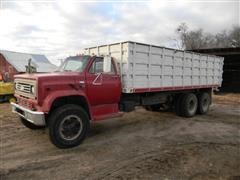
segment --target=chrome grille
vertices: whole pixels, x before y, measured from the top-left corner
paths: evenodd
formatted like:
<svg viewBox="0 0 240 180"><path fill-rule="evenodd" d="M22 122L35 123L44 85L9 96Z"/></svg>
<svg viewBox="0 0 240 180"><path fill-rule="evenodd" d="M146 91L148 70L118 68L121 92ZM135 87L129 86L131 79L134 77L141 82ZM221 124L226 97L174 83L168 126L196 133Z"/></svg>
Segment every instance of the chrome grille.
<svg viewBox="0 0 240 180"><path fill-rule="evenodd" d="M20 82L16 83L16 90L22 92L27 93L31 93L31 89L32 85L23 83L18 83Z"/></svg>
<svg viewBox="0 0 240 180"><path fill-rule="evenodd" d="M15 81L15 94L17 95L21 95L19 96L35 99L37 96L36 90L37 88L37 84L35 80L25 79L19 78L17 78L13 81Z"/></svg>

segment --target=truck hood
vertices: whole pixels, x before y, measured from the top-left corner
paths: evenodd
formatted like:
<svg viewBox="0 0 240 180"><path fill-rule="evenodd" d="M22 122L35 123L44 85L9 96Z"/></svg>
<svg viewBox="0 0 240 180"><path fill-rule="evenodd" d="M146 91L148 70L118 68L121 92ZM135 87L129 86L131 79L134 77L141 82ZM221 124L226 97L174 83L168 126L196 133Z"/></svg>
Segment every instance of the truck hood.
<svg viewBox="0 0 240 180"><path fill-rule="evenodd" d="M21 82L21 79L26 82L29 82L25 80L31 80L36 81L36 91L38 104L41 105L46 97L51 94L53 94L58 91L79 91L80 86L79 85L79 81L84 81L84 73L72 72L54 72L52 73L42 73L26 74L22 74L14 76L14 77L17 81L18 78L18 82Z"/></svg>
<svg viewBox="0 0 240 180"><path fill-rule="evenodd" d="M72 79L74 77L83 75L81 74L83 73L75 72L53 72L51 73L37 73L27 74L29 73L19 74L14 76L15 80L16 78L27 79L33 80L46 79L53 79L57 80L59 79L63 79L67 78L68 79Z"/></svg>

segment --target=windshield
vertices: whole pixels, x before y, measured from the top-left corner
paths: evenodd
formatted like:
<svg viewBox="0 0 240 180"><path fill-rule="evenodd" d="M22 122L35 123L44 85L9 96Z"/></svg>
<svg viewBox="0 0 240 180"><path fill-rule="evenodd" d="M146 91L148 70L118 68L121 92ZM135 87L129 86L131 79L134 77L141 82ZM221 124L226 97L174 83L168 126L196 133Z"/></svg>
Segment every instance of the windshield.
<svg viewBox="0 0 240 180"><path fill-rule="evenodd" d="M89 59L90 56L73 56L75 57L71 57L67 58L59 68L58 71L62 71L77 72L82 72L85 68Z"/></svg>

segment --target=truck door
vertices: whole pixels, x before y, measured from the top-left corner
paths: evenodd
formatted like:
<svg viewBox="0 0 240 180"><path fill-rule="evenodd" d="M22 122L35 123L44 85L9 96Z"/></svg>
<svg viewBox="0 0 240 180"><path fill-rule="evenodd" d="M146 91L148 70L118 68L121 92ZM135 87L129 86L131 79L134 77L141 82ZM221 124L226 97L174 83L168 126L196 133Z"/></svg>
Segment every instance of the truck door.
<svg viewBox="0 0 240 180"><path fill-rule="evenodd" d="M118 103L120 99L121 91L121 87L120 78L114 65L114 61L112 60L111 68L111 72L109 73L104 73L103 70L103 58L101 57L96 57L93 61L91 66L89 69L86 73L86 77L87 93L89 101L92 107L93 106L103 105L110 104L118 104Z"/></svg>

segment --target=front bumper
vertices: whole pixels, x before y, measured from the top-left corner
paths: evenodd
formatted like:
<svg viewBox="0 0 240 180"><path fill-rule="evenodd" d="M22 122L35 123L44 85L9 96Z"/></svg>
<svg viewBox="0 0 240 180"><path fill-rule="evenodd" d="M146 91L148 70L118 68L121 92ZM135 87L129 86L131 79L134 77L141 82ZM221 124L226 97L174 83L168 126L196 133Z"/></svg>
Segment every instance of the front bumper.
<svg viewBox="0 0 240 180"><path fill-rule="evenodd" d="M15 103L11 103L12 107L12 112L17 113L17 114L25 119L30 122L38 126L42 126L46 125L44 113L43 112L33 111L32 111L21 106Z"/></svg>

